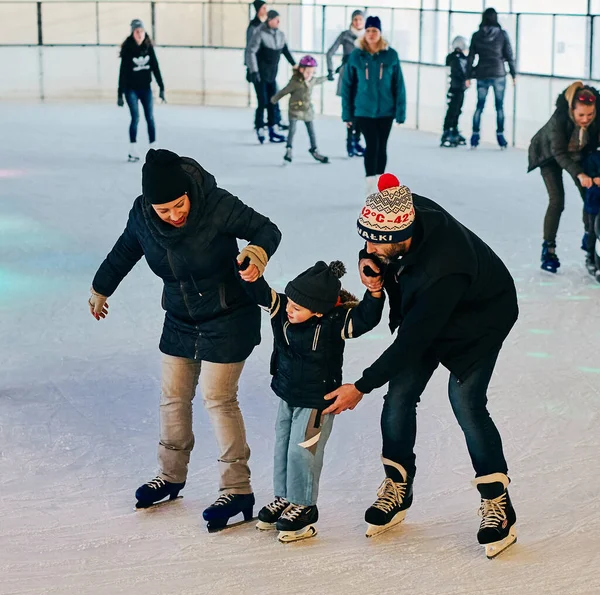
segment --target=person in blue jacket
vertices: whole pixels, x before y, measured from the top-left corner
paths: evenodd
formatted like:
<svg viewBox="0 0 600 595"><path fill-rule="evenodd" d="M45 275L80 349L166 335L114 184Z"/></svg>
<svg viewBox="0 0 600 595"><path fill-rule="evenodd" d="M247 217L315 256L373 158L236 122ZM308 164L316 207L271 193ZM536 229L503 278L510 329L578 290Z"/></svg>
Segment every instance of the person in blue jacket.
<svg viewBox="0 0 600 595"><path fill-rule="evenodd" d="M254 501L248 464L250 452L246 439L244 423L237 399L238 381L246 360L260 340L260 309L248 296L234 267L236 257L249 260L249 266L241 275L245 282L255 282L262 274L268 261L279 245L281 233L275 224L217 185L215 178L192 159L169 151L151 149L142 170L142 193L134 202L124 231L98 270L93 280L89 302L91 314L99 321L108 314L107 300L139 260L144 256L152 271L163 280L161 304L166 313L159 349L163 353L160 408L159 475L136 491L137 508L146 508L167 497L174 499L185 485L194 438L192 427L192 404L198 383L219 445L220 495L216 502L204 511L204 519L215 528L223 527L230 517L242 512L251 518ZM246 239L249 243L239 252L238 239Z"/></svg>
<svg viewBox="0 0 600 595"><path fill-rule="evenodd" d="M389 46L382 36L380 19L374 15L366 19L365 36L357 42L357 49L350 55L344 73L342 84L342 119L351 128L357 121L365 138L366 146L364 159L367 182L367 195L376 190L378 176L385 172L387 161L387 143L394 120L399 124L404 123L406 114L406 95L402 70L397 52Z"/></svg>

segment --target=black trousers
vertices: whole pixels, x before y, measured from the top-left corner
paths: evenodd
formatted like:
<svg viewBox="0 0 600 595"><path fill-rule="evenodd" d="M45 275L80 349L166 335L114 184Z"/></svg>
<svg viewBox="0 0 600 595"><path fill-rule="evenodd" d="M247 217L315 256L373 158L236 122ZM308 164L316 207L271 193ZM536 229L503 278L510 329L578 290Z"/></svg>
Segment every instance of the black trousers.
<svg viewBox="0 0 600 595"><path fill-rule="evenodd" d="M461 114L464 101L465 91L459 89L457 90L449 89L447 96L447 103L448 107L444 123L444 131L448 131L453 129L458 130L458 126L459 118Z"/></svg>
<svg viewBox="0 0 600 595"><path fill-rule="evenodd" d="M356 120L364 136L366 144L364 160L366 176L372 176L384 174L387 162L387 145L393 122L393 118L371 118L357 117Z"/></svg>
<svg viewBox="0 0 600 595"><path fill-rule="evenodd" d="M255 115L255 129L263 128L265 126L264 117L265 108L267 111L267 126L272 127L279 123L280 118L278 109L276 105L271 103L271 99L277 92L277 87L276 82L271 82L261 81L254 84L257 100L257 107Z"/></svg>

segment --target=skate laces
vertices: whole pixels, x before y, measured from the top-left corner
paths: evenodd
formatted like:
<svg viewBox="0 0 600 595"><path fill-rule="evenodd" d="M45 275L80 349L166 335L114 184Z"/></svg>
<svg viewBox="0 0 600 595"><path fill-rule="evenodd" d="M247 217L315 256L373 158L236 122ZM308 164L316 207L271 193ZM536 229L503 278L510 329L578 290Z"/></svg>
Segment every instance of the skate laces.
<svg viewBox="0 0 600 595"><path fill-rule="evenodd" d="M157 477L152 480L146 484L148 486L153 489L158 489L165 486L166 484L165 480L159 477Z"/></svg>
<svg viewBox="0 0 600 595"><path fill-rule="evenodd" d="M307 507L300 505L294 505L292 504L282 515L280 518L292 521L295 521L300 515Z"/></svg>
<svg viewBox="0 0 600 595"><path fill-rule="evenodd" d="M229 504L234 498L234 494L230 494L228 493L222 495L216 500L212 506L216 506L225 505Z"/></svg>
<svg viewBox="0 0 600 595"><path fill-rule="evenodd" d="M404 498L407 484L405 483L397 483L387 477L380 486L377 493L378 499L372 506L381 510L386 513L390 512L395 506L401 504Z"/></svg>
<svg viewBox="0 0 600 595"><path fill-rule="evenodd" d="M506 513L505 509L506 505L506 493L504 493L496 499L482 499L478 513L482 518L481 524L480 528L495 528L501 524L506 518Z"/></svg>
<svg viewBox="0 0 600 595"><path fill-rule="evenodd" d="M289 502L284 498L278 497L271 503L266 505L267 510L273 514L277 514L289 506Z"/></svg>

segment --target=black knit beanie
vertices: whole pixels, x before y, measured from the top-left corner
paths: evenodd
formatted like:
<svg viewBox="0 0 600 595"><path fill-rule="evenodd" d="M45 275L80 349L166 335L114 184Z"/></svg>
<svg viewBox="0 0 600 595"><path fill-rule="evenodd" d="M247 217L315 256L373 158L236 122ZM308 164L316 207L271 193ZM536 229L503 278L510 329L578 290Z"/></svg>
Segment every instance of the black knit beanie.
<svg viewBox="0 0 600 595"><path fill-rule="evenodd" d="M163 149L151 149L147 152L145 163L142 169L142 193L148 202L155 205L168 203L177 199L189 191L190 179L181 166L181 158L173 152Z"/></svg>
<svg viewBox="0 0 600 595"><path fill-rule="evenodd" d="M345 274L346 270L342 262L335 261L328 265L324 261L320 261L302 273L288 284L285 290L285 295L299 305L315 313L325 314L335 307L338 300L341 288L340 278Z"/></svg>
<svg viewBox="0 0 600 595"><path fill-rule="evenodd" d="M258 13L261 7L265 5L267 3L263 0L254 0L252 4L253 4L254 7L256 12Z"/></svg>

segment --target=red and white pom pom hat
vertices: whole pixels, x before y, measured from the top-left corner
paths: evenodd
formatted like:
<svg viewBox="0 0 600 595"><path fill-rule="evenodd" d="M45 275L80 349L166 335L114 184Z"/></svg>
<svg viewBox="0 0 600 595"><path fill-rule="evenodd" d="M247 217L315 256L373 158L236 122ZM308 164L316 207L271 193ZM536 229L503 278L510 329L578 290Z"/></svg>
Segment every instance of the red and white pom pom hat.
<svg viewBox="0 0 600 595"><path fill-rule="evenodd" d="M397 177L389 173L384 173L378 180L378 192L372 194L367 197L365 206L362 210L357 222L359 235L365 240L372 243L399 243L407 240L412 236L415 213L411 191L408 187L401 185Z"/></svg>

